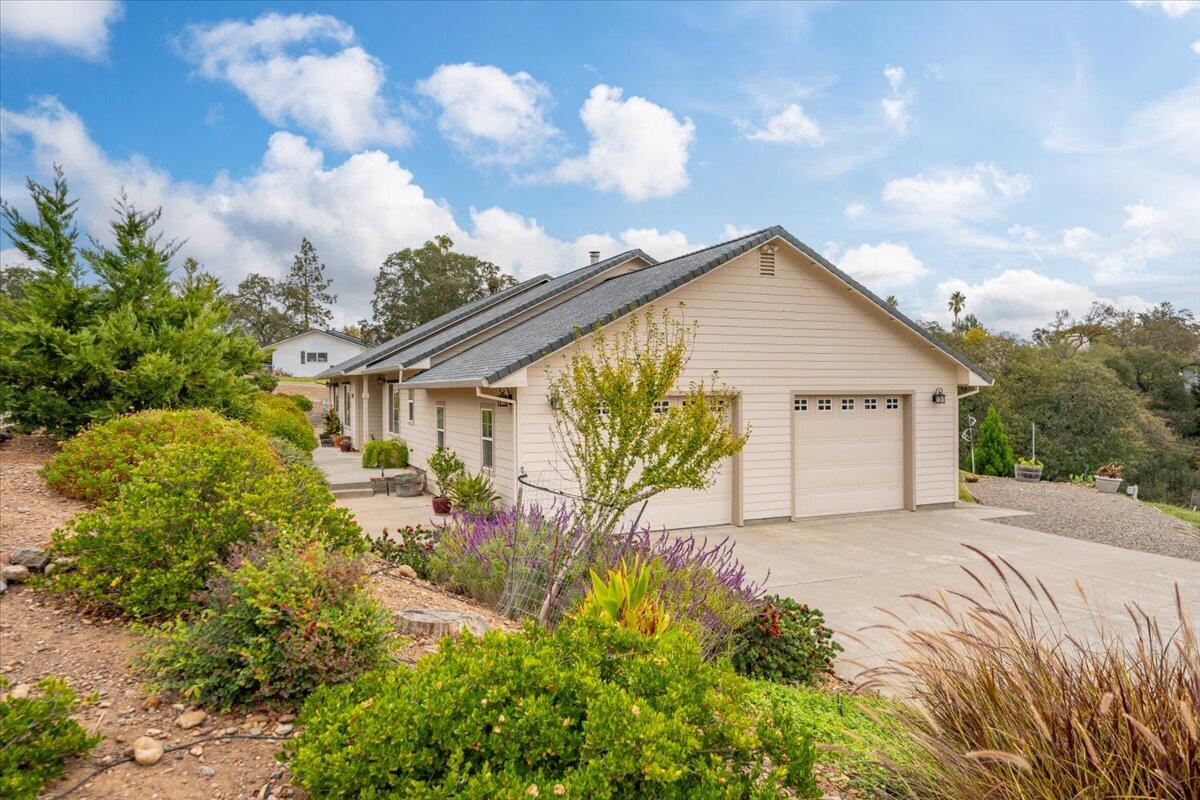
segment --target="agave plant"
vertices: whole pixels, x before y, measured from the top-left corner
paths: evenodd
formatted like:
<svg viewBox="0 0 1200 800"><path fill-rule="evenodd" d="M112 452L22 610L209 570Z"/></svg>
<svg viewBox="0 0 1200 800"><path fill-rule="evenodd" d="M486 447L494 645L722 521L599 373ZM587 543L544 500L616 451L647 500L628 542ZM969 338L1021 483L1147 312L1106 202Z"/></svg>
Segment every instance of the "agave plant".
<svg viewBox="0 0 1200 800"><path fill-rule="evenodd" d="M595 571L590 571L592 588L580 607L579 616L600 618L617 625L631 629L648 636L657 636L669 625L669 616L660 606L657 598L650 592L652 572L650 566L636 559L631 565L623 560L617 570L609 569L607 581L602 580Z"/></svg>
<svg viewBox="0 0 1200 800"><path fill-rule="evenodd" d="M448 488L448 494L454 506L460 510L469 513L490 516L501 497L495 491L489 478L481 473L472 474L464 472L452 479Z"/></svg>

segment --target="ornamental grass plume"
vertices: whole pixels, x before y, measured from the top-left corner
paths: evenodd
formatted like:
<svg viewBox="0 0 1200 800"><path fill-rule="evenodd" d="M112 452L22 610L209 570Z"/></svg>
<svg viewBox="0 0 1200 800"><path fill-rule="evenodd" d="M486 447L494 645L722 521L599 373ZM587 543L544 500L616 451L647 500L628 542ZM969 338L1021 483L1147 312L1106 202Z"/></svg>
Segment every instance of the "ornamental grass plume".
<svg viewBox="0 0 1200 800"><path fill-rule="evenodd" d="M930 759L921 774L907 776L920 797L1013 800L1052 798L1200 798L1200 654L1193 621L1176 586L1173 618L1161 621L1134 604L1125 605L1134 631L1123 639L1106 626L1080 585L1075 585L1091 617L1086 622L1067 621L1058 601L1040 580L1031 581L1003 558L993 558L969 546L985 560L998 581L985 581L976 571L966 570L979 589L972 593L949 591L911 597L932 609L937 624L926 629L889 625L907 653L890 665L870 671L868 685L886 681L912 696L916 705L905 721Z"/></svg>

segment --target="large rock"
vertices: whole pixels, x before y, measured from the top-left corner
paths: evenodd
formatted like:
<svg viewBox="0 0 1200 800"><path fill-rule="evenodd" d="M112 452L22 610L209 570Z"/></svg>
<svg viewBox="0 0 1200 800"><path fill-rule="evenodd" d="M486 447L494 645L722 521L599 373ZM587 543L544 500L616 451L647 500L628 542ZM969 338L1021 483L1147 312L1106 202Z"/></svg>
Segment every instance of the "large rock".
<svg viewBox="0 0 1200 800"><path fill-rule="evenodd" d="M163 745L155 739L148 736L142 736L135 740L132 747L134 760L138 765L147 766L156 764L162 757L164 753Z"/></svg>
<svg viewBox="0 0 1200 800"><path fill-rule="evenodd" d="M31 547L21 547L12 551L10 555L10 560L12 564L25 566L31 570L39 571L43 570L50 560L45 551L39 548Z"/></svg>
<svg viewBox="0 0 1200 800"><path fill-rule="evenodd" d="M193 710L180 715L175 721L176 725L181 728L186 729L194 728L200 726L207 718L206 712L199 710Z"/></svg>
<svg viewBox="0 0 1200 800"><path fill-rule="evenodd" d="M458 636L464 628L476 636L480 636L494 627L486 618L478 613L444 609L431 609L418 608L397 611L397 625L403 632L417 636L431 636L440 638L447 635Z"/></svg>
<svg viewBox="0 0 1200 800"><path fill-rule="evenodd" d="M11 564L0 566L0 580L13 583L20 583L28 580L30 573L29 568L23 565Z"/></svg>

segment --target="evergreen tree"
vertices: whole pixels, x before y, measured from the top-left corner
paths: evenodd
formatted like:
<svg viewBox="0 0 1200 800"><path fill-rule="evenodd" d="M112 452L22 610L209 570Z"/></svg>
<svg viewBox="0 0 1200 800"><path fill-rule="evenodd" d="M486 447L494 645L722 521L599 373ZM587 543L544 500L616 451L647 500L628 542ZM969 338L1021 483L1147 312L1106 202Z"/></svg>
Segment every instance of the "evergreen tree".
<svg viewBox="0 0 1200 800"><path fill-rule="evenodd" d="M991 405L979 430L979 437L975 447L976 459L977 474L1007 477L1013 476L1014 458L999 411Z"/></svg>
<svg viewBox="0 0 1200 800"><path fill-rule="evenodd" d="M284 310L292 324L293 334L312 328L326 328L332 317L331 305L336 301L336 296L328 292L333 280L324 277L325 264L321 263L311 242L306 237L302 239L300 252L296 256L289 274L279 286L279 294Z"/></svg>
<svg viewBox="0 0 1200 800"><path fill-rule="evenodd" d="M161 212L140 212L121 195L116 203L117 219L110 225L111 247L94 241L90 249L77 253L74 209L61 170L50 187L28 181L36 216L28 220L9 204L2 205L5 230L16 248L36 266L36 277L26 286L27 296L0 319L0 409L23 432L43 428L57 435L69 435L88 423L144 408L207 407L235 417L248 415L254 387L249 377L261 367L262 353L252 339L227 331L229 308L220 296L217 282L194 274L181 285L171 285L169 261L178 248L153 231ZM92 286L84 283L79 258L90 266L98 282Z"/></svg>
<svg viewBox="0 0 1200 800"><path fill-rule="evenodd" d="M228 299L231 306L230 321L233 327L252 337L261 345L273 343L292 335L296 332L279 299L279 284L266 276L251 273L237 286L236 290Z"/></svg>

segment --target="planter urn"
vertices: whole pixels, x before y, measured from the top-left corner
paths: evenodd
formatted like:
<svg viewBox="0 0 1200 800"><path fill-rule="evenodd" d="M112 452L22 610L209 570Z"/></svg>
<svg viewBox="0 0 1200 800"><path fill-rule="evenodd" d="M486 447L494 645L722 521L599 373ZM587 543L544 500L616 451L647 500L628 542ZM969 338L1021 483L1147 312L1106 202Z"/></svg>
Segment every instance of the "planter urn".
<svg viewBox="0 0 1200 800"><path fill-rule="evenodd" d="M353 448L352 438L344 435L338 445L339 449L343 452L350 452Z"/></svg>
<svg viewBox="0 0 1200 800"><path fill-rule="evenodd" d="M404 497L412 497L420 495L424 491L425 475L417 468L407 468L393 477L393 487L397 496Z"/></svg>
<svg viewBox="0 0 1200 800"><path fill-rule="evenodd" d="M320 445L324 447L333 447L333 439L331 435L322 434L319 438Z"/></svg>
<svg viewBox="0 0 1200 800"><path fill-rule="evenodd" d="M432 498L433 513L441 515L449 514L451 509L451 503L450 498L442 496Z"/></svg>
<svg viewBox="0 0 1200 800"><path fill-rule="evenodd" d="M1017 464L1014 467L1014 478L1019 482L1040 482L1043 469L1043 466L1032 466Z"/></svg>
<svg viewBox="0 0 1200 800"><path fill-rule="evenodd" d="M1094 475L1096 490L1101 493L1117 493L1122 483L1123 479L1119 478Z"/></svg>

